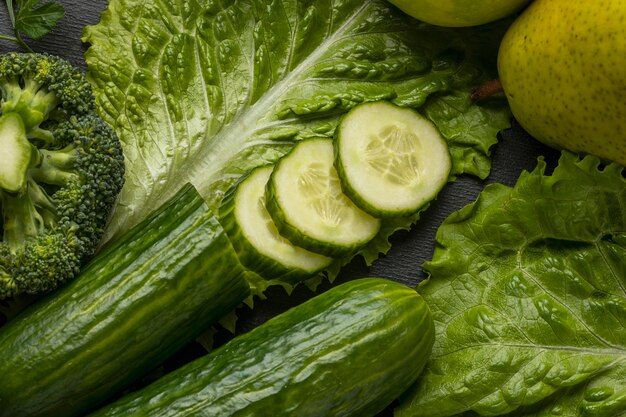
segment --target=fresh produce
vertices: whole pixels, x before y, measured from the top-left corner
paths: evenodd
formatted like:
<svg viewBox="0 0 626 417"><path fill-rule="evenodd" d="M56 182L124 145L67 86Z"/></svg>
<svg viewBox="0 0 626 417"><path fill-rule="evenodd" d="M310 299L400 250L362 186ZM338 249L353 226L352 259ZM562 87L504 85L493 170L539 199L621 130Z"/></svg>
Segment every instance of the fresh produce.
<svg viewBox="0 0 626 417"><path fill-rule="evenodd" d="M419 375L433 345L433 322L427 305L415 291L401 284L378 278L366 278L342 284L276 317L245 334L237 337L215 351L167 375L146 388L131 394L91 415L101 417L156 416L160 417L241 416L346 416L364 417L373 416L396 398Z"/></svg>
<svg viewBox="0 0 626 417"><path fill-rule="evenodd" d="M0 299L24 293L33 294L47 292L75 276L81 266L93 253L101 237L109 215L124 182L124 160L119 139L109 126L95 113L91 87L82 74L63 59L45 54L24 54L10 53L0 57L0 146L3 150L0 156L0 230L2 237L0 244Z"/></svg>
<svg viewBox="0 0 626 417"><path fill-rule="evenodd" d="M278 160L300 139L322 135L331 138L341 115L362 102L386 98L401 106L419 107L443 132L454 156L453 173L469 172L484 176L489 172L488 148L496 141L495 132L508 124L506 107L484 108L471 104L466 86L491 77L490 69L474 51L489 43L493 30L488 28L472 37L451 32L433 33L426 29L416 29L402 14L393 11L384 1L338 3L340 14L330 16L331 7L312 10L320 23L292 37L288 29L291 19L302 20L289 1L284 7L259 7L262 3L241 1L213 16L194 2L179 10L160 9L164 4L149 5L113 0L99 25L86 30L86 39L93 43L87 55L91 79L96 87L100 114L120 133L128 163L127 180L109 234L120 252L125 250L123 235L190 178L197 180L214 213L224 193L233 182L254 167ZM129 266L123 275L88 270L83 278L47 299L50 308L41 303L1 328L2 349L11 359L4 360L2 371L13 376L6 381L0 409L13 416L21 406L53 416L62 404L64 414L79 413L120 389L172 352L170 337L182 343L192 339L212 321L210 317L189 332L180 322L164 316L165 326L156 315L157 307L169 313L168 306L189 305L191 309L211 308L211 295L223 291L209 282L211 288L174 291L170 298L157 291L172 282L166 274L153 273L154 285L108 287L125 276L142 275L147 267L158 267L158 263L178 254L177 248L164 250L155 242L151 259ZM253 49L233 48L229 57L208 53L235 40L273 34L287 44L265 45L258 53L258 67L250 74L250 65L232 66ZM399 227L408 227L413 218L386 225L384 236L377 236L366 255L368 260L389 248L387 237ZM27 329L40 329L40 319L51 331L68 326L78 331L72 339L38 336ZM199 32L173 37L154 27L164 19L172 19L167 31L176 27L179 18ZM233 22L253 16L261 22L277 22L254 31L247 25L222 26L221 20L233 13ZM210 236L218 260L231 250L225 235L215 243ZM102 306L100 315L81 316L82 322L67 312L90 311L89 302ZM107 289L84 295L77 289L90 279ZM121 264L120 253L107 251L91 265L109 262L104 258L110 255L112 264ZM154 299L132 299L138 287L158 292ZM59 359L41 341L73 350ZM33 363L39 363L38 371L22 380L15 376ZM196 270L220 274L213 258ZM132 233L152 234L162 230L147 223ZM358 60L359 66L345 73L343 63ZM195 259L180 261L180 268L194 268ZM146 316L138 314L143 301L151 303ZM274 53L271 68L263 58L266 51ZM128 28L126 16L136 16L136 26ZM164 38L143 42L147 36L162 33ZM99 322L109 316L115 331ZM281 61L284 51L293 51L289 62ZM476 126L458 125L458 119L470 120ZM183 293L193 298L187 303L178 296ZM224 274L236 274L236 268L231 265ZM227 301L240 302L242 297L227 297ZM114 333L119 343L107 344ZM230 312L233 306L217 309L222 313ZM87 328L103 328L102 332L87 332ZM58 375L68 371L67 378L41 375ZM102 344L103 350L92 348L90 344ZM372 69L368 76L361 72L362 68ZM180 222L188 215L179 210ZM156 324L164 326L158 331L151 331ZM451 52L452 45L465 53ZM37 358L22 360L31 353ZM79 377L90 383L77 383Z"/></svg>
<svg viewBox="0 0 626 417"><path fill-rule="evenodd" d="M432 276L419 290L431 309L436 325L436 337L432 356L419 380L406 395L396 413L397 417L429 416L434 417L467 415L568 416L626 417L626 231L626 180L623 167L616 164L601 167L598 158L589 156L582 159L564 152L553 175L545 175L546 165L542 160L534 171L523 174L513 188L497 184L487 186L476 202L450 216L439 229L434 258L424 266Z"/></svg>
<svg viewBox="0 0 626 417"><path fill-rule="evenodd" d="M295 245L280 235L266 208L265 192L267 183L273 170L274 165L267 165L255 169L231 187L224 199L220 208L220 220L242 264L260 276L268 280L275 279L288 283L295 283L310 278L330 265L333 259L304 249Z"/></svg>
<svg viewBox="0 0 626 417"><path fill-rule="evenodd" d="M0 416L42 415L47 416L76 415L90 409L124 388L242 302L258 284L241 268L238 257L263 279L294 284L329 266L334 260L298 248L277 234L283 218L296 223L290 234L319 234L320 230L327 242L316 241L317 246L330 245L337 257L353 254L377 235L381 222L356 207L343 193L333 165L334 153L333 140L328 138L312 138L300 142L273 166L257 168L233 186L221 205L221 220L225 233L195 190L190 185L151 218L126 235L93 261L75 282L24 313L0 332L0 371L13 375L0 383ZM273 222L270 216L279 204L281 217ZM20 351L25 346L37 346L34 350ZM34 366L42 372L31 372Z"/></svg>
<svg viewBox="0 0 626 417"><path fill-rule="evenodd" d="M500 80L514 116L532 136L550 146L575 152L595 155L606 160L626 165L626 101L624 97L626 86L626 67L622 59L626 54L626 2L619 0L596 2L573 2L566 0L536 0L512 25L503 39L498 58L498 65Z"/></svg>
<svg viewBox="0 0 626 417"><path fill-rule="evenodd" d="M87 54L90 76L96 89L98 112L119 132L128 161L128 178L105 240L116 246L102 254L87 271L97 289L80 279L67 290L56 294L60 301L32 308L0 330L2 374L10 375L0 391L0 411L15 417L23 406L47 415L79 413L118 390L173 351L171 340L189 341L219 313L234 307L213 308L212 295L229 292L217 285L234 285L242 292L225 299L233 303L250 293L247 284L238 276L232 252L219 227L204 240L185 239L190 222L172 230L140 221L190 180L196 184L214 214L227 188L255 167L275 162L301 140L316 136L332 137L341 117L358 104L386 99L401 106L417 109L435 124L450 145L452 176L467 172L484 177L489 173L489 149L496 141L495 132L508 125L508 110L503 102L478 107L469 100L468 87L494 76L493 68L484 59L500 32L492 27L458 32L418 25L383 1L334 1L322 4L305 4L289 0L273 2L242 0L225 5L202 2L147 2L136 0L111 0L100 24L86 30L84 39L92 45ZM212 256L201 266L197 257L181 259L174 273L179 281L193 272L187 287L174 285L161 270L153 269L188 252L160 243L183 244L183 240L202 244ZM388 249L387 238L392 231L409 225L415 217L385 223L374 244L363 250L377 254ZM179 207L168 208L169 221L187 222L197 218ZM198 323L175 311L182 306L198 312L207 322ZM134 260L145 241L151 249L149 259ZM236 281L216 282L206 279L222 272ZM141 284L128 284L124 277L139 274ZM135 224L132 242L122 237ZM128 259L130 263L123 274L114 273ZM33 366L27 355L35 355L40 366ZM164 232L151 246L152 234ZM18 375L37 370L22 380ZM100 309L86 308L89 301ZM129 258L119 254L128 250Z"/></svg>
<svg viewBox="0 0 626 417"><path fill-rule="evenodd" d="M192 187L186 187L163 207L95 258L76 279L23 312L0 330L0 417L68 417L82 415L151 370L241 303L250 293L244 271L219 223Z"/></svg>
<svg viewBox="0 0 626 417"><path fill-rule="evenodd" d="M280 234L295 244L311 251L334 257L348 256L355 253L373 239L380 230L381 222L360 209L343 193L340 182L333 164L334 160L333 140L328 138L312 138L298 143L289 154L279 160L268 181L266 199L267 210Z"/></svg>
<svg viewBox="0 0 626 417"><path fill-rule="evenodd" d="M259 167L233 185L228 191L220 207L221 221L242 263L265 280L278 280L288 283L297 283L329 269L333 261L342 262L342 258L348 259L369 243L379 234L382 218L396 222L399 217L415 215L433 199L448 180L451 164L447 144L433 125L417 112L385 102L359 104L343 118L333 140L323 137L303 139L275 164Z"/></svg>
<svg viewBox="0 0 626 417"><path fill-rule="evenodd" d="M427 23L441 26L452 27L461 27L481 25L509 16L523 8L531 0L388 0L402 10L415 18Z"/></svg>
<svg viewBox="0 0 626 417"><path fill-rule="evenodd" d="M111 0L98 25L87 27L82 38L91 45L85 54L90 77L94 83L99 111L120 135L128 162L127 182L104 239L111 240L125 232L190 180L216 211L230 185L255 167L275 162L299 140L315 136L332 137L342 115L360 103L386 99L404 107L419 108L439 129L450 145L453 175L468 173L486 177L489 172L489 148L497 141L495 133L509 125L510 114L504 100L480 107L468 100L470 87L496 76L493 60L504 27L485 27L454 31L417 24L384 0L357 0L304 3L294 0L245 0L224 3L190 2L146 2L142 0ZM377 253L387 251L387 246L373 249Z"/></svg>
<svg viewBox="0 0 626 417"><path fill-rule="evenodd" d="M386 218L412 215L432 200L448 181L451 165L447 143L431 122L410 109L404 109L382 101L357 106L343 118L337 129L335 144L335 165L344 193L359 207L377 218Z"/></svg>
<svg viewBox="0 0 626 417"><path fill-rule="evenodd" d="M16 42L26 50L30 52L33 52L21 36L23 34L34 40L38 40L42 38L50 32L64 16L65 12L64 7L55 1L51 1L41 4L41 0L5 0L6 6L13 31L13 36L4 34L0 34L0 39L12 41Z"/></svg>

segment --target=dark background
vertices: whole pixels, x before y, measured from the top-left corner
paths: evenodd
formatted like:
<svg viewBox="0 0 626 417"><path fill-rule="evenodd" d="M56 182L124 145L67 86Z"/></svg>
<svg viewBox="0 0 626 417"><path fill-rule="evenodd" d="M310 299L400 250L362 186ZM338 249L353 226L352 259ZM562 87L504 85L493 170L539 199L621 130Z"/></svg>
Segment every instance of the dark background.
<svg viewBox="0 0 626 417"><path fill-rule="evenodd" d="M434 248L434 240L437 228L449 214L474 201L484 186L494 182L513 185L522 171L534 169L538 156L545 155L548 165L554 167L559 153L541 144L530 137L513 122L513 128L500 133L500 142L492 148L492 174L484 181L471 177L460 176L456 182L447 185L410 232L397 232L392 238L393 248L368 268L361 259L357 259L343 269L335 283L366 276L377 276L389 278L413 287L424 278L421 264L431 258ZM83 26L96 24L99 20L99 15L106 7L107 2L103 0L57 0L66 9L66 16L49 36L38 42L27 40L32 49L38 52L47 52L61 56L86 71L84 53L87 47L80 40ZM246 332L275 315L315 295L304 286L300 286L289 296L279 287L270 288L267 293L268 299L255 302L254 311L244 306L238 311L237 333ZM142 384L206 352L200 344L194 342L148 377ZM0 8L0 33L12 35L7 8L2 4ZM21 50L17 44L7 41L0 41L0 53ZM214 344L220 345L233 336L223 329L218 329ZM381 413L379 417L392 416L391 407ZM328 289L331 284L325 283L318 288L318 292Z"/></svg>

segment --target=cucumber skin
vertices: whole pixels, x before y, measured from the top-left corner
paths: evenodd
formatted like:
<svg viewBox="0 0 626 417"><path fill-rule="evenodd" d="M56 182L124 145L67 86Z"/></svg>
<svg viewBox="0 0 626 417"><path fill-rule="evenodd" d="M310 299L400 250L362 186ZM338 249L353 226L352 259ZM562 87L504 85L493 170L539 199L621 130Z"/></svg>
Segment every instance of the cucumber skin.
<svg viewBox="0 0 626 417"><path fill-rule="evenodd" d="M243 269L221 227L195 190L189 185L167 204L98 257L71 283L32 306L0 330L0 417L40 416L75 416L96 408L102 401L119 392L196 337L213 323L232 310L249 295L250 289L243 277Z"/></svg>
<svg viewBox="0 0 626 417"><path fill-rule="evenodd" d="M417 378L430 354L434 340L434 323L426 303L415 291L401 284L378 278L363 278L340 285L276 317L247 333L237 337L213 352L167 375L144 389L129 395L89 416L94 417L150 416L169 417L201 416L212 417L267 417L286 416L303 417L372 416L383 410Z"/></svg>
<svg viewBox="0 0 626 417"><path fill-rule="evenodd" d="M238 180L234 185L229 188L225 194L219 209L220 221L232 244L241 262L245 267L254 272L264 280L277 280L281 282L294 285L312 277L329 265L327 265L316 271L307 271L303 269L292 267L288 267L278 262L259 252L248 240L245 236L235 217L235 209L237 190L238 186L250 176L255 171L252 171ZM263 166L256 169L263 168Z"/></svg>

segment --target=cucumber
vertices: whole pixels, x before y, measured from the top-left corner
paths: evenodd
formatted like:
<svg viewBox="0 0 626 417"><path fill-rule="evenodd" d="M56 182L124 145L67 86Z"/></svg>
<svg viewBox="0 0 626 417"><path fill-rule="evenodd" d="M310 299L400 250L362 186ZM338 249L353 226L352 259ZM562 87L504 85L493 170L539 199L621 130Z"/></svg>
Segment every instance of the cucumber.
<svg viewBox="0 0 626 417"><path fill-rule="evenodd" d="M317 254L296 246L280 235L266 209L265 200L265 188L273 169L273 165L266 165L255 169L227 191L220 207L220 220L234 247L242 264L262 277L268 279L277 279L290 283L297 283L312 276L326 267L332 262L332 258Z"/></svg>
<svg viewBox="0 0 626 417"><path fill-rule="evenodd" d="M211 353L194 361L163 377L142 390L132 393L94 413L89 417L202 417L262 417L295 416L299 417L372 416L381 411L405 390L419 375L430 354L434 340L434 323L427 305L417 292L401 284L378 278L364 278L342 284L272 319L249 332L235 338Z"/></svg>
<svg viewBox="0 0 626 417"><path fill-rule="evenodd" d="M95 407L155 367L241 303L250 293L244 271L222 228L196 191L188 185L163 207L127 234L118 243L95 258L73 282L27 309L0 330L0 417L42 416L76 416Z"/></svg>
<svg viewBox="0 0 626 417"><path fill-rule="evenodd" d="M380 221L361 210L343 193L333 163L334 159L333 140L326 138L312 138L300 142L285 156L278 161L268 183L266 197L267 209L281 234L296 245L317 253L332 257L339 257L353 254L374 238L380 229Z"/></svg>
<svg viewBox="0 0 626 417"><path fill-rule="evenodd" d="M388 102L381 101L359 105L346 114L338 126L335 141L335 166L341 181L344 192L357 206L378 218L400 217L413 214L433 199L448 181L451 167L451 159L446 141L431 122L412 109L398 107Z"/></svg>

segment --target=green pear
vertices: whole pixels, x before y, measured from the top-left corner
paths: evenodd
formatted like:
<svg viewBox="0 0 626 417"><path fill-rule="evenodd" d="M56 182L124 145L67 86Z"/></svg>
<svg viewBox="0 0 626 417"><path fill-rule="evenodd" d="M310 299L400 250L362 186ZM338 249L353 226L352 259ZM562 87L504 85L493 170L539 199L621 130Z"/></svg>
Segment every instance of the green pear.
<svg viewBox="0 0 626 417"><path fill-rule="evenodd" d="M535 0L509 28L501 44L498 56L499 77L513 114L522 127L537 139L552 147L584 154L593 154L603 159L626 165L626 0L573 1L569 0Z"/></svg>
<svg viewBox="0 0 626 417"><path fill-rule="evenodd" d="M522 8L526 4L531 0L388 0L409 15L424 22L435 25L449 27L461 27L474 26L484 24L509 16Z"/></svg>

